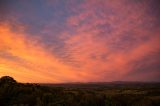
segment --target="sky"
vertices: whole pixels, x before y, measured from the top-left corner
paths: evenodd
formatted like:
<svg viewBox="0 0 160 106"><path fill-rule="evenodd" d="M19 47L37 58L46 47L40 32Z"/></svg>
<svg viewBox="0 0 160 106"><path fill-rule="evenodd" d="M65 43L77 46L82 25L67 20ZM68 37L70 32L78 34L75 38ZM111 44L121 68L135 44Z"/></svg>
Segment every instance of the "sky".
<svg viewBox="0 0 160 106"><path fill-rule="evenodd" d="M15 79L20 82L43 83L89 82L99 82L122 81L153 81L160 82L160 0L0 0L0 76L11 76Z"/></svg>

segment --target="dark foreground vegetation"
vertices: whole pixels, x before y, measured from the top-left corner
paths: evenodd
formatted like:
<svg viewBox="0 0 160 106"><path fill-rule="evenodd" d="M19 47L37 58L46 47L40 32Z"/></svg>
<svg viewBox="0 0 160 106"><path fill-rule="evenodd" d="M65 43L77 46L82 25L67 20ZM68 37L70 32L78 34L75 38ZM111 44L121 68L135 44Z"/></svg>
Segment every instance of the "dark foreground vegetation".
<svg viewBox="0 0 160 106"><path fill-rule="evenodd" d="M125 83L121 82L111 83L98 83L78 84L49 84L45 85L45 84L40 85L36 84L26 84L18 83L12 78L8 76L7 76L0 78L0 106L160 106L160 84L158 83Z"/></svg>

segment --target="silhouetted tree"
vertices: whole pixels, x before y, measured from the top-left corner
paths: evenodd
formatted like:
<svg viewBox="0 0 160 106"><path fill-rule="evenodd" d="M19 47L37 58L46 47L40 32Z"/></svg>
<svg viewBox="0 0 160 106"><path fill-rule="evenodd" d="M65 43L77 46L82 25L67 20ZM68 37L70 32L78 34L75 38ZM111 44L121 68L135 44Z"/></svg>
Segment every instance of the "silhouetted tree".
<svg viewBox="0 0 160 106"><path fill-rule="evenodd" d="M2 84L9 83L10 84L17 83L16 80L15 81L12 77L8 76L4 76L0 78L0 86Z"/></svg>

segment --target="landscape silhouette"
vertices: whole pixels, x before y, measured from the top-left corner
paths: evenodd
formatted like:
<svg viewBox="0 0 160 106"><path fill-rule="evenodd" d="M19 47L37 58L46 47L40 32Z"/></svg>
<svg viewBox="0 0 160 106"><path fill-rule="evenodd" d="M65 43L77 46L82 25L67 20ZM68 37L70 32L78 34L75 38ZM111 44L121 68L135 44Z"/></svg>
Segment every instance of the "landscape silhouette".
<svg viewBox="0 0 160 106"><path fill-rule="evenodd" d="M160 83L150 83L134 82L130 83L128 82L124 82L98 83L78 83L48 84L44 84L20 83L16 81L16 80L9 76L2 76L0 80L0 106L159 106L160 102Z"/></svg>

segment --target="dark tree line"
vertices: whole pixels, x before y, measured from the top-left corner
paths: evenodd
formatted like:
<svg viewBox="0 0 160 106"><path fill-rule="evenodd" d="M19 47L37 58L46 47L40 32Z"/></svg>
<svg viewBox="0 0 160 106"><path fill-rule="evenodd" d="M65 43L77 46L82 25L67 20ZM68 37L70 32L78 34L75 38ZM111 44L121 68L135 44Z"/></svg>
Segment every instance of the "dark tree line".
<svg viewBox="0 0 160 106"><path fill-rule="evenodd" d="M53 87L41 86L37 84L25 84L16 82L13 78L8 76L5 76L0 79L0 106L160 106L160 102L159 101L160 99L149 99L148 96L153 95L155 92L156 97L160 96L160 92L155 90L149 90L146 95L142 94L140 95L138 94L125 94L107 95L104 91L103 93L92 89L88 90L80 89L72 89L60 87Z"/></svg>

